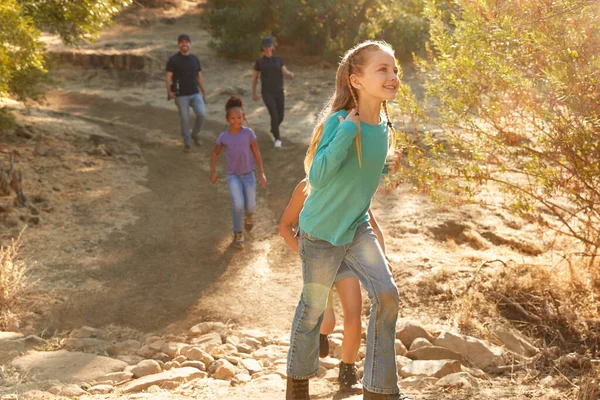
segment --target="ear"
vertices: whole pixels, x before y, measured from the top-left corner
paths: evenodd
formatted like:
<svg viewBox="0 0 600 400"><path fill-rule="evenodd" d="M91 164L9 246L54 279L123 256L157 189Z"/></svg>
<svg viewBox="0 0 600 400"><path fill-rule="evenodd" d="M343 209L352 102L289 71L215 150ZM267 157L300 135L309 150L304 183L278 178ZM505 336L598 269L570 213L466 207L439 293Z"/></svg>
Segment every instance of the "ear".
<svg viewBox="0 0 600 400"><path fill-rule="evenodd" d="M362 83L360 77L355 74L351 74L349 78L350 83L354 89L362 89Z"/></svg>

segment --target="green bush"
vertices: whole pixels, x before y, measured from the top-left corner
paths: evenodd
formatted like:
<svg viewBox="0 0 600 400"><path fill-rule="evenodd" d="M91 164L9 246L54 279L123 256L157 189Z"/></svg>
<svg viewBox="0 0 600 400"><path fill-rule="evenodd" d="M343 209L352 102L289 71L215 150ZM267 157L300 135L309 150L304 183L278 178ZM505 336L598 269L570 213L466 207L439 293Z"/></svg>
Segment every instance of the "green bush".
<svg viewBox="0 0 600 400"><path fill-rule="evenodd" d="M308 54L320 55L329 60L337 60L346 50L364 39L383 39L392 44L400 58L410 58L413 52L423 51L428 32L428 20L422 16L423 2L415 0L406 0L391 2L379 0L361 0L354 2L338 0L275 0L271 1L259 0L251 0L243 2L232 0L208 0L209 10L202 17L213 37L213 46L220 52L229 56L246 57L254 56L260 50L257 45L261 36L268 33L288 44L294 45ZM443 7L445 3L440 0L438 7Z"/></svg>
<svg viewBox="0 0 600 400"><path fill-rule="evenodd" d="M600 250L600 62L600 10L595 2L584 0L566 0L559 2L526 2L518 0L499 2L488 0L459 0L461 19L454 18L449 25L430 1L425 13L429 19L431 43L429 57L420 62L429 95L439 101L437 125L443 128L444 142L427 137L408 159L416 168L406 171L422 190L431 191L450 188L462 194L474 194L489 181L501 189L509 207L518 212L528 214L547 224L547 232L569 235L582 246L577 250L589 256L592 263Z"/></svg>

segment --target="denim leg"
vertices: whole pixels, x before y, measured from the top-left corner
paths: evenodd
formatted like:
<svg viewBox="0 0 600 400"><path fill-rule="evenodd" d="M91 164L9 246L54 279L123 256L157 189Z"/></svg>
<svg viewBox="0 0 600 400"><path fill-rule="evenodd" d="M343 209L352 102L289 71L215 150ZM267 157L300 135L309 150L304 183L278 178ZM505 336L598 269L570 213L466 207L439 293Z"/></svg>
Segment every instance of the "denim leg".
<svg viewBox="0 0 600 400"><path fill-rule="evenodd" d="M243 187L245 203L245 214L247 215L254 214L256 207L256 180L254 172L241 176Z"/></svg>
<svg viewBox="0 0 600 400"><path fill-rule="evenodd" d="M386 264L383 252L371 227L367 222L358 227L353 242L346 246L347 250L344 260L360 280L363 287L367 290L371 303L370 317L367 331L366 350L366 356L364 364L363 386L371 392L385 394L394 394L399 392L397 371L395 357L395 330L398 314L399 298L398 289Z"/></svg>
<svg viewBox="0 0 600 400"><path fill-rule="evenodd" d="M262 95L263 101L268 110L270 117L271 132L276 141L280 139L279 129L280 119L278 112L277 102L276 101L275 94L268 92L263 92ZM282 115L281 119L284 117Z"/></svg>
<svg viewBox="0 0 600 400"><path fill-rule="evenodd" d="M190 114L189 109L191 96L177 96L175 99L175 104L177 105L179 113L181 130L181 134L185 145L191 145L190 130Z"/></svg>
<svg viewBox="0 0 600 400"><path fill-rule="evenodd" d="M319 333L324 311L326 307L328 295L333 283L340 264L344 256L344 247L332 245L328 242L313 237L301 231L299 245L303 271L303 287L300 301L297 306L292 326L290 341L290 349L288 353L287 375L295 379L308 379L318 374L319 360Z"/></svg>
<svg viewBox="0 0 600 400"><path fill-rule="evenodd" d="M197 93L191 97L190 105L195 114L195 120L191 135L193 137L198 137L200 131L204 123L205 117L205 106L203 98L201 94Z"/></svg>
<svg viewBox="0 0 600 400"><path fill-rule="evenodd" d="M227 179L228 185L230 192L232 201L233 221L233 232L242 232L242 221L244 213L244 196L243 185L242 181L239 176L235 175L227 175Z"/></svg>

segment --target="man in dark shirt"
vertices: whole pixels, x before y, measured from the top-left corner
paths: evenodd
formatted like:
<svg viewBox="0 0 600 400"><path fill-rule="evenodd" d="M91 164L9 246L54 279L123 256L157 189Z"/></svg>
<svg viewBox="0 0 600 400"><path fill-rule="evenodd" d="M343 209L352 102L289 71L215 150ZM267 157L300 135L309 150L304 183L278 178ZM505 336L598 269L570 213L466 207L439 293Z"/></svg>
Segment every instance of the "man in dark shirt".
<svg viewBox="0 0 600 400"><path fill-rule="evenodd" d="M271 37L266 37L262 39L262 48L265 55L257 59L254 66L254 73L252 85L252 90L254 102L258 100L256 88L259 75L261 79L261 92L263 101L269 112L271 121L271 132L274 136L276 148L280 148L282 144L280 138L279 126L283 120L284 116L284 102L283 75L293 78L294 74L287 69L281 57L273 55L273 43Z"/></svg>
<svg viewBox="0 0 600 400"><path fill-rule="evenodd" d="M166 67L166 77L165 82L169 100L174 98L178 108L181 124L181 132L184 144L184 152L190 152L190 146L192 139L197 146L201 145L199 138L199 133L205 118L205 92L200 61L195 55L190 53L191 43L190 37L186 34L181 34L178 38L178 46L180 51L169 58ZM197 116L190 136L190 106Z"/></svg>

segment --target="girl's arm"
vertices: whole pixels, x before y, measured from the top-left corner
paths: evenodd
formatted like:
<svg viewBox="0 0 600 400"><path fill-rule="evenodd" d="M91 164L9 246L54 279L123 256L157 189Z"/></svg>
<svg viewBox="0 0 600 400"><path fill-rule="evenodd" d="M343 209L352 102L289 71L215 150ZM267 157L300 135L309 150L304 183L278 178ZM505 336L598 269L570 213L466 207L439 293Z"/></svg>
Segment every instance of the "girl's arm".
<svg viewBox="0 0 600 400"><path fill-rule="evenodd" d="M306 185L306 180L303 180L296 186L288 205L280 221L279 230L280 235L295 253L299 251L298 236L297 238L293 229L299 219L299 215L303 207L306 197L306 193L304 192Z"/></svg>
<svg viewBox="0 0 600 400"><path fill-rule="evenodd" d="M216 168L216 164L218 156L222 148L222 146L218 145L216 145L214 149L211 157L210 176L210 182L214 184L215 183L217 182Z"/></svg>
<svg viewBox="0 0 600 400"><path fill-rule="evenodd" d="M251 149L255 159L257 165L258 171L258 176L259 182L263 188L265 188L267 183L263 168L261 155L260 154L256 140L254 140L251 144Z"/></svg>
<svg viewBox="0 0 600 400"><path fill-rule="evenodd" d="M340 114L337 118L334 116L330 117L326 122L323 128L322 139L316 151L309 173L309 180L312 187L319 189L327 186L335 175L348 153L350 147L354 142L360 121L356 114L356 110L352 108L345 120Z"/></svg>
<svg viewBox="0 0 600 400"><path fill-rule="evenodd" d="M377 240L384 254L388 267L391 272L391 264L388 257L386 252L385 239L384 235L370 208L368 212L370 218L369 222L374 232L377 237Z"/></svg>

